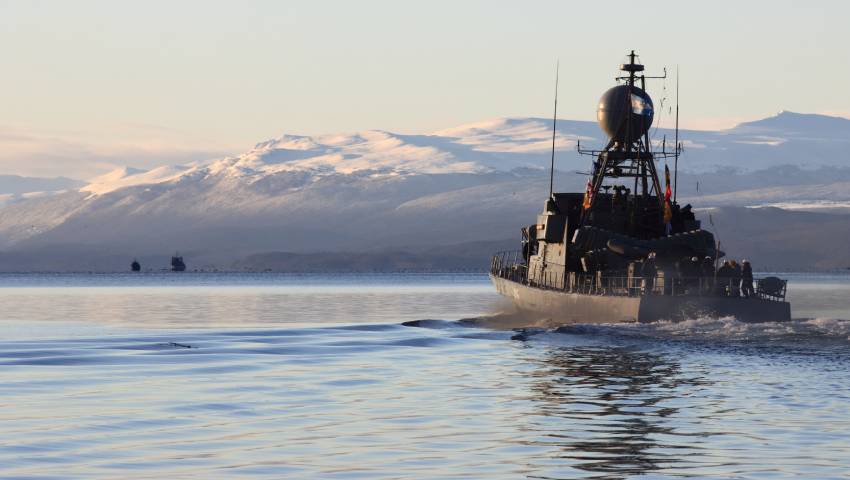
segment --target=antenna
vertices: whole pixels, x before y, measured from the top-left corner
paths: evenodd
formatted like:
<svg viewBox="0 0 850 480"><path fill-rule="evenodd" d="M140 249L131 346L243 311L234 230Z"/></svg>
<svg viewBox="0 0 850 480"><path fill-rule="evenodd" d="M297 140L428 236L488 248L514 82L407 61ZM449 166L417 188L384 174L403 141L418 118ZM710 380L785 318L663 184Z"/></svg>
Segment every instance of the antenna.
<svg viewBox="0 0 850 480"><path fill-rule="evenodd" d="M678 160L680 151L678 138L679 130L679 67L677 64L676 71L676 107L675 130L675 145L674 168L674 189L673 202L676 203L678 179Z"/></svg>
<svg viewBox="0 0 850 480"><path fill-rule="evenodd" d="M555 89L554 106L553 123L552 146L551 158L550 173L550 191L549 189L550 199L553 195L553 182L554 170L555 148L556 133L557 111L558 86L559 80L559 59L556 62L556 76Z"/></svg>

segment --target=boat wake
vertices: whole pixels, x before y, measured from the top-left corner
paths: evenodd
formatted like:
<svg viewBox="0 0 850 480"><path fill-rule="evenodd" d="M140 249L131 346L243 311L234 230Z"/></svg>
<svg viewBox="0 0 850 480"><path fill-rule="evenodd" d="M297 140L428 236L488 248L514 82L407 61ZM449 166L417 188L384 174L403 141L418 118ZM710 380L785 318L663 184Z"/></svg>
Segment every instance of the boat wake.
<svg viewBox="0 0 850 480"><path fill-rule="evenodd" d="M792 348L796 350L840 348L845 349L850 343L850 319L826 318L801 318L779 323L772 322L756 323L741 322L732 317L720 318L695 318L677 322L667 321L648 323L580 323L561 326L553 329L544 327L551 321L543 317L536 317L531 314L506 311L460 321L480 328L513 330L513 340L545 339L557 342L558 336L570 337L570 341L575 341L577 337L582 337L582 342L651 342L655 341L699 343L707 345L740 345L781 347Z"/></svg>
<svg viewBox="0 0 850 480"><path fill-rule="evenodd" d="M780 349L784 352L835 354L843 358L850 356L850 320L829 318L798 319L782 323L744 323L731 318L700 318L679 322L661 322L645 324L573 324L552 329L537 326L546 320L506 311L478 317L455 320L425 319L393 324L362 324L316 328L301 328L165 333L136 336L120 336L7 342L0 349L0 365L75 365L82 364L125 365L155 363L172 356L180 357L182 363L189 358L215 358L252 357L269 355L296 358L316 358L331 354L336 357L397 348L428 347L467 340L518 341L556 347L582 346L652 348L680 345L712 349ZM414 334L414 328L424 332Z"/></svg>
<svg viewBox="0 0 850 480"><path fill-rule="evenodd" d="M789 322L773 323L744 323L730 317L717 319L709 318L702 318L692 319L681 322L659 322L635 327L676 337L688 336L686 337L699 336L705 338L711 338L741 340L762 339L809 339L816 338L840 340L850 340L850 320L829 318L795 319Z"/></svg>

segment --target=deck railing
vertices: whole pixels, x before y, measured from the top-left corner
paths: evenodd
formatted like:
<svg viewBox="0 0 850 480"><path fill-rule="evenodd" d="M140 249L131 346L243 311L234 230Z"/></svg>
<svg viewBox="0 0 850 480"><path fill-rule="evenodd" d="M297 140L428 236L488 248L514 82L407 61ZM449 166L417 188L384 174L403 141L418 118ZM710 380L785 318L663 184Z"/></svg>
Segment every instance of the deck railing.
<svg viewBox="0 0 850 480"><path fill-rule="evenodd" d="M593 295L636 296L646 295L691 296L717 296L736 297L747 296L747 292L742 291L741 282L731 278L703 277L684 277L659 273L653 278L646 278L639 276L608 276L600 274L580 274L567 272L563 265L548 263L545 268L539 269L529 275L529 271L520 251L503 251L495 254L491 262L490 273L497 277L537 288ZM774 301L785 301L787 282L774 277L766 278L753 278L753 292L748 296Z"/></svg>

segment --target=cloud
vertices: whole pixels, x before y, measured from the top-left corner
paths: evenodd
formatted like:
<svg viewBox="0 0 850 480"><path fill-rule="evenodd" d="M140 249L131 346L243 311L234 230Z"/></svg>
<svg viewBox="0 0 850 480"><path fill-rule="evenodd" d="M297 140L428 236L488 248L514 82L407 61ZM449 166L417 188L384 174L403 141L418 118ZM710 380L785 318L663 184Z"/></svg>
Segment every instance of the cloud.
<svg viewBox="0 0 850 480"><path fill-rule="evenodd" d="M155 125L133 124L121 124L95 130L77 131L57 131L41 130L18 126L0 126L0 171L6 174L47 177L60 176L82 179L88 179L118 167L131 166L148 169L164 165L182 164L213 159L237 153L245 148L199 137L190 133Z"/></svg>

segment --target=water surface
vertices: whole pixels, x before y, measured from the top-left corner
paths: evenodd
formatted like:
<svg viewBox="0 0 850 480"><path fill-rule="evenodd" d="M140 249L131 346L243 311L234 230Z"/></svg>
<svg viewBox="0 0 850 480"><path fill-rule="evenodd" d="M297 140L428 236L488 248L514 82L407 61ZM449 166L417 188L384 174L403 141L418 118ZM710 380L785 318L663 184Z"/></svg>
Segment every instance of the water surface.
<svg viewBox="0 0 850 480"><path fill-rule="evenodd" d="M797 320L788 324L745 325L730 319L697 319L679 324L574 326L553 331L492 331L464 319L491 315L506 309L482 275L278 275L190 274L184 275L0 275L0 478L667 478L847 478L850 474L850 281L844 276L794 276L789 293Z"/></svg>

